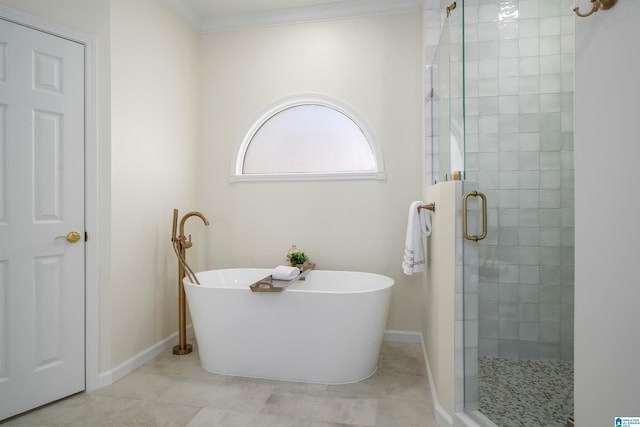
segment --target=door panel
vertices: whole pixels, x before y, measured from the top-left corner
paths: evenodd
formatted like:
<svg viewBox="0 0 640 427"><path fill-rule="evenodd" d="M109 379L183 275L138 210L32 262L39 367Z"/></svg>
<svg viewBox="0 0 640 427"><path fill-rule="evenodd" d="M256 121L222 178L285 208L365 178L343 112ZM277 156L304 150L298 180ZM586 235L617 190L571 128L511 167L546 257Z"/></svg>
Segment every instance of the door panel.
<svg viewBox="0 0 640 427"><path fill-rule="evenodd" d="M84 45L0 19L0 420L74 393L84 389L84 281L85 247L84 238L73 244L63 237L72 230L84 235Z"/></svg>

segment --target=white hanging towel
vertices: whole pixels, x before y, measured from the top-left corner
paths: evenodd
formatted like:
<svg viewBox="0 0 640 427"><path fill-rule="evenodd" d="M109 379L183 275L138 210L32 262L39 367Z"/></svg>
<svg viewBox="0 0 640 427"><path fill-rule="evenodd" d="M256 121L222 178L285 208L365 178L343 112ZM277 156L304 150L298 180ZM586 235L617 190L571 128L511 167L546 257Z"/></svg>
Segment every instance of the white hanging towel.
<svg viewBox="0 0 640 427"><path fill-rule="evenodd" d="M425 253L422 242L421 235L429 236L431 233L431 219L426 209L419 209L417 208L425 203L421 201L415 201L410 204L408 219L406 238L402 267L405 274L410 275L414 273L425 271Z"/></svg>

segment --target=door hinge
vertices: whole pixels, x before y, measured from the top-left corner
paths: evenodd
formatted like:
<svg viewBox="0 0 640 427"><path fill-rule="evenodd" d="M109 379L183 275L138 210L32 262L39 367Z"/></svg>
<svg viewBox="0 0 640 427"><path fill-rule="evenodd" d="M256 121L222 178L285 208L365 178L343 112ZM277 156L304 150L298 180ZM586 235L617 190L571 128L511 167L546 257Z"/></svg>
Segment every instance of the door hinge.
<svg viewBox="0 0 640 427"><path fill-rule="evenodd" d="M88 241L88 235L87 231L85 231L84 236L84 240L85 242Z"/></svg>

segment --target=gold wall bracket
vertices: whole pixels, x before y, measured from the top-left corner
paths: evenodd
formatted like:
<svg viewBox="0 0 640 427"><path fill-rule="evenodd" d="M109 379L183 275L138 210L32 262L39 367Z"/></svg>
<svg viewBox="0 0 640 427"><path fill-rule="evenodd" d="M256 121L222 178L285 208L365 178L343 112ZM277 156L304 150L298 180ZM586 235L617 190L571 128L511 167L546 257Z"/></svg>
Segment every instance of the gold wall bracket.
<svg viewBox="0 0 640 427"><path fill-rule="evenodd" d="M591 0L592 8L589 12L585 13L580 13L579 7L575 7L573 10L577 16L582 17L587 17L600 10L606 10L610 9L615 6L618 0Z"/></svg>
<svg viewBox="0 0 640 427"><path fill-rule="evenodd" d="M430 203L418 206L418 210L424 209L428 210L432 212L435 212L435 202L431 202L433 203Z"/></svg>
<svg viewBox="0 0 640 427"><path fill-rule="evenodd" d="M446 7L446 16L449 17L450 13L457 8L457 4L454 0L454 2L450 4L450 5Z"/></svg>

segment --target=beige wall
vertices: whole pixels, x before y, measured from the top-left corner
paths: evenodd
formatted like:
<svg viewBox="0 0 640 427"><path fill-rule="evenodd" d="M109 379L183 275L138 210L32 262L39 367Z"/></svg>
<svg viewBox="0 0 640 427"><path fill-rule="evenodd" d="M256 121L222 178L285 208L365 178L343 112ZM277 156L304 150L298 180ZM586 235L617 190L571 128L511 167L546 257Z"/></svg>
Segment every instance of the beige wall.
<svg viewBox="0 0 640 427"><path fill-rule="evenodd" d="M177 263L170 243L173 208L179 208L182 214L196 208L196 154L199 125L199 76L198 35L181 19L174 14L160 0L112 0L111 15L112 140L111 149L112 165L111 298L111 368L162 340L177 330Z"/></svg>
<svg viewBox="0 0 640 427"><path fill-rule="evenodd" d="M386 274L396 279L388 329L418 331L421 323L422 295L419 278L402 275L401 264L409 203L421 197L422 169L422 114L421 15L416 13L333 21L203 35L201 39L202 76L202 134L199 169L199 199L213 226L205 234L209 246L202 263L209 268L239 267L272 267L282 263L291 244L295 244L307 253L320 269L361 270ZM265 107L284 97L300 93L319 93L347 103L365 118L383 152L387 179L382 181L250 182L229 183L228 177L233 151L252 122Z"/></svg>
<svg viewBox="0 0 640 427"><path fill-rule="evenodd" d="M409 202L420 197L422 177L422 99L421 20L418 14L375 17L205 35L200 38L159 0L56 0L0 0L1 4L96 36L98 71L98 180L100 323L100 372L107 372L171 334L177 328L174 257L169 244L172 209L204 211L213 224L205 230L200 224L187 224L187 232L194 234L197 249L190 255L196 267L273 266L282 263L289 246L294 243L305 250L323 269L365 270L387 274L396 280L388 329L420 331L422 304L420 276L403 276L400 267ZM366 119L384 154L387 178L383 181L340 181L273 183L228 183L231 153L254 116L265 106L282 97L299 92L313 92L331 96L352 106Z"/></svg>
<svg viewBox="0 0 640 427"><path fill-rule="evenodd" d="M198 35L159 0L57 0L0 0L0 4L94 36L97 40L98 180L98 283L100 295L100 372L105 373L165 338L177 329L176 265L169 241L173 208L179 208L183 213L194 208L196 197L196 153L199 130L199 68Z"/></svg>
<svg viewBox="0 0 640 427"><path fill-rule="evenodd" d="M436 203L436 211L432 216L432 234L427 239L427 260L424 302L424 316L421 330L424 340L433 384L436 394L435 398L440 408L435 408L438 416L444 410L450 418L454 412L454 335L455 319L454 312L456 273L456 207L457 186L461 186L461 182L451 181L431 186L425 190L425 200Z"/></svg>

